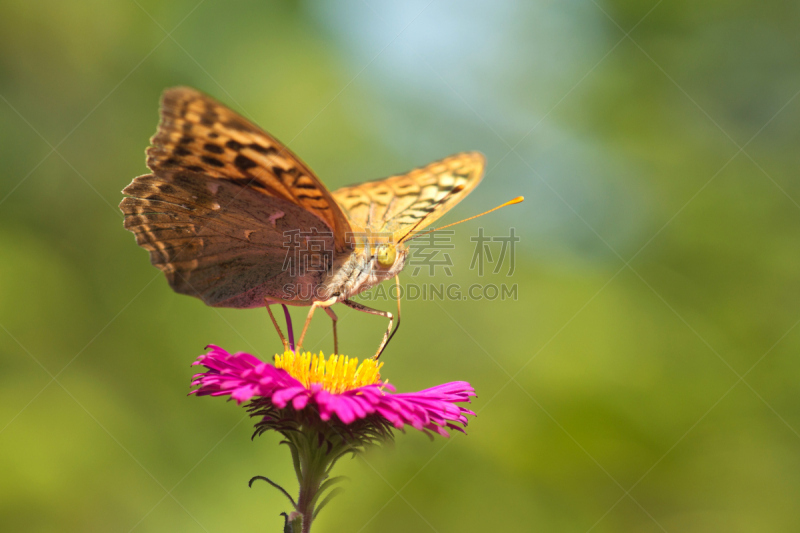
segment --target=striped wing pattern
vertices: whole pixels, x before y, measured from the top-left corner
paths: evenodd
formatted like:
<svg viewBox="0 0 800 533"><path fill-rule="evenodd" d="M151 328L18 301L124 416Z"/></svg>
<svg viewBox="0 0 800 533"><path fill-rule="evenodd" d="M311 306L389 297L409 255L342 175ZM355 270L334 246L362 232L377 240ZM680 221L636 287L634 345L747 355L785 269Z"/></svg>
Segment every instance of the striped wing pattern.
<svg viewBox="0 0 800 533"><path fill-rule="evenodd" d="M334 234L336 250L341 251L346 248L346 235L350 229L346 219L329 191L302 161L276 139L225 106L196 90L185 87L175 87L164 92L161 104L161 120L156 134L151 140L152 145L147 151L147 165L155 174L182 169L203 174L209 177L234 183L254 190L267 196L287 200L305 209L320 218Z"/></svg>
<svg viewBox="0 0 800 533"><path fill-rule="evenodd" d="M482 179L485 163L485 157L478 152L465 152L454 155L404 174L342 188L332 193L346 215L354 231L368 231L392 234L394 242L401 242L415 232L427 227L447 212L475 188Z"/></svg>

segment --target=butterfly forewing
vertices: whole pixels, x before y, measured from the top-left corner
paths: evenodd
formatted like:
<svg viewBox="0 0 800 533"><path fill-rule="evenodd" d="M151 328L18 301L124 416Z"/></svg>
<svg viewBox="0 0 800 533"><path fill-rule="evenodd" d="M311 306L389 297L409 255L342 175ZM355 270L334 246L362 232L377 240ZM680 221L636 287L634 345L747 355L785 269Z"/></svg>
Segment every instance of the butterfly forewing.
<svg viewBox="0 0 800 533"><path fill-rule="evenodd" d="M129 196L120 205L125 215L125 227L134 233L139 244L150 252L151 262L164 272L172 288L178 292L199 297L210 306L251 307L264 305L264 298L279 300L286 297L283 287L298 282L297 273L286 269L287 232L316 232L324 250L347 252L348 223L332 196L305 164L274 138L226 107L197 91L187 88L173 88L164 93L158 130L148 151L147 164L154 173L136 178L123 192ZM323 272L313 272L301 281L311 286L319 285ZM295 261L304 261L303 250ZM289 300L304 299L296 295Z"/></svg>
<svg viewBox="0 0 800 533"><path fill-rule="evenodd" d="M485 162L484 156L476 151L457 154L401 175L342 188L333 192L334 197L345 213L352 228L383 233L391 233L395 242L401 242L435 221L442 216L474 189L482 179Z"/></svg>
<svg viewBox="0 0 800 533"><path fill-rule="evenodd" d="M179 86L165 91L161 105L161 121L148 152L147 166L157 175L163 172L183 169L249 188L266 196L290 201L319 217L333 232L337 252L347 248L346 235L350 229L345 217L329 192L314 174L300 159L273 137L228 108L194 89Z"/></svg>

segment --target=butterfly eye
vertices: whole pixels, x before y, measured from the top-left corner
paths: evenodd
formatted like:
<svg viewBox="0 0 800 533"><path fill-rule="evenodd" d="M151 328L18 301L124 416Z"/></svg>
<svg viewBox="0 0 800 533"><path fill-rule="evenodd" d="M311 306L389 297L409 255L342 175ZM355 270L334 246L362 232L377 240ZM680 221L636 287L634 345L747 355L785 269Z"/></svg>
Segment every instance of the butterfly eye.
<svg viewBox="0 0 800 533"><path fill-rule="evenodd" d="M394 244L390 244L386 245L382 245L378 250L376 255L378 263L382 266L387 267L391 267L394 263L396 259L396 248Z"/></svg>

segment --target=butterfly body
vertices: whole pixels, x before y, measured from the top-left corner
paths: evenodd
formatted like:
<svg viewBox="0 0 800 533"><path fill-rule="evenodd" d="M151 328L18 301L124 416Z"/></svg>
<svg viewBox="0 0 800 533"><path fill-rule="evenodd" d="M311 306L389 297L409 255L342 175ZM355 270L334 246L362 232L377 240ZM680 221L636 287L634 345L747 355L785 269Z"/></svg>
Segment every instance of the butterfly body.
<svg viewBox="0 0 800 533"><path fill-rule="evenodd" d="M367 312L375 311L349 301L354 296L400 273L409 257L406 242L419 230L434 222L474 189L482 178L485 159L477 151L457 154L408 173L329 191L307 166L275 138L220 103L191 88L181 87L166 90L161 101L161 121L147 151L147 164L152 173L137 177L123 191L127 196L120 205L125 217L124 227L135 234L138 244L149 251L151 262L163 271L175 292L196 296L212 307L259 308L274 303L326 307L338 301Z"/></svg>
<svg viewBox="0 0 800 533"><path fill-rule="evenodd" d="M343 261L333 269L333 273L324 284L325 289L322 293L322 301L335 297L337 301L343 301L371 288L384 281L393 278L404 268L408 253L407 248L390 243L396 251L396 258L390 265L382 265L377 258L381 246L388 246L384 244L379 244L375 247L358 252L354 251L349 257L342 257Z"/></svg>

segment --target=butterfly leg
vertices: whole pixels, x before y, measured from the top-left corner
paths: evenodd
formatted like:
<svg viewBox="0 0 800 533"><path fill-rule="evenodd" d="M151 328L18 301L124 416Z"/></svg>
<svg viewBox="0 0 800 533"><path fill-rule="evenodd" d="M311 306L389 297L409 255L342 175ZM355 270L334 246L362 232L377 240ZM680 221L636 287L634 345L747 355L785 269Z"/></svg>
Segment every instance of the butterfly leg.
<svg viewBox="0 0 800 533"><path fill-rule="evenodd" d="M284 336L271 310L269 301L265 299L265 305L271 320L277 332L284 347L284 351L290 351L290 347L288 342Z"/></svg>
<svg viewBox="0 0 800 533"><path fill-rule="evenodd" d="M333 354L339 354L338 348L337 325L338 318L334 311L333 311L331 307L324 307L324 309L329 316L331 317L333 326L334 350Z"/></svg>
<svg viewBox="0 0 800 533"><path fill-rule="evenodd" d="M395 274L395 279L397 291L397 321L394 329L388 339L386 345L389 343L399 328L401 320L401 305L400 301L401 289L399 277L399 274ZM377 355L380 356L380 353Z"/></svg>
<svg viewBox="0 0 800 533"><path fill-rule="evenodd" d="M367 307L359 303L348 300L343 300L340 302L353 309L382 317L389 318L389 324L382 341L374 357L376 359L378 359L393 335L392 327L394 318L393 314L390 312L383 311Z"/></svg>
<svg viewBox="0 0 800 533"><path fill-rule="evenodd" d="M309 326L315 310L320 307L323 308L327 308L338 300L334 297L330 299L325 301L314 301L312 304L299 340L297 344L296 350L297 354L301 352L302 345Z"/></svg>

